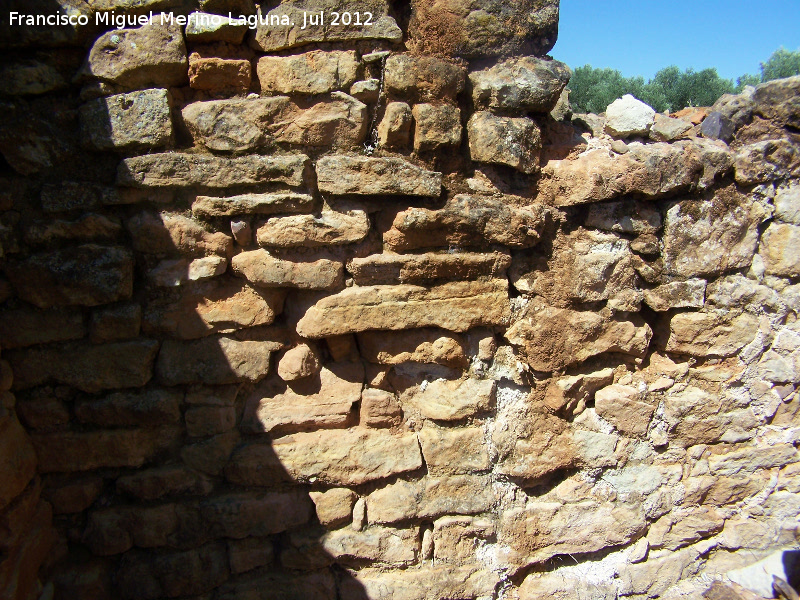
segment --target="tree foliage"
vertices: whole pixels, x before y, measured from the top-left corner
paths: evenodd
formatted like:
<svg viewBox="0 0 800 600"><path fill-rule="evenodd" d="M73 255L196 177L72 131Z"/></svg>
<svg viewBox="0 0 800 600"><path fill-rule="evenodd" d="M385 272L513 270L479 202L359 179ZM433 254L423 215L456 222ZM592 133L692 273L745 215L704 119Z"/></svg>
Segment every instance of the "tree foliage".
<svg viewBox="0 0 800 600"><path fill-rule="evenodd" d="M575 69L569 85L571 105L576 112L604 112L610 103L625 94L631 94L661 112L668 110L673 112L689 106L711 106L722 94L739 92L747 85L754 85L774 79L800 74L800 50L793 52L780 47L765 63L761 63L761 75L744 74L736 82L720 77L715 68L709 68L698 71L691 69L683 71L673 65L660 70L653 78L645 83L642 77L624 77L619 71L612 69L596 69L588 64Z"/></svg>

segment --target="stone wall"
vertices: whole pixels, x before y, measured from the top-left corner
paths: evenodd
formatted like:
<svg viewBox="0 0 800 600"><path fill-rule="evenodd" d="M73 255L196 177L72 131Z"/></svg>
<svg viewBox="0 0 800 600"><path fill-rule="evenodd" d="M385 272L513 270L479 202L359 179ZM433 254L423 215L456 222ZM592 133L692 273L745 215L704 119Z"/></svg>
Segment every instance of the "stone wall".
<svg viewBox="0 0 800 600"><path fill-rule="evenodd" d="M563 93L570 70L546 55L557 39L558 0L499 3L476 0L363 1L359 6L328 0L263 5L259 14L297 21L294 27L215 23L193 15L186 26L160 22L119 30L91 25L104 10L127 16L153 11L256 14L249 0L75 2L39 0L19 4L20 12L63 10L92 17L87 28L1 26L0 129L0 341L0 597L12 599L391 599L696 598L709 584L780 549L797 548L800 507L800 324L800 78L772 82L719 101L705 122L669 118L626 100L603 115L570 115ZM304 13L356 12L371 12L369 27L298 27Z"/></svg>

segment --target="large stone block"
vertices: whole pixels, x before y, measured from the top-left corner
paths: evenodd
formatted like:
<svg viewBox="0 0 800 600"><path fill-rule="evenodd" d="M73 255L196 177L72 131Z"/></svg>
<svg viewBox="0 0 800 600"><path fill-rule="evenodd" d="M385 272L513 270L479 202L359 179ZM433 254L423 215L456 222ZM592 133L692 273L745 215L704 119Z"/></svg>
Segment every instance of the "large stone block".
<svg viewBox="0 0 800 600"><path fill-rule="evenodd" d="M242 276L255 286L264 287L288 287L293 288L327 290L343 287L343 263L327 259L319 259L314 261L300 262L279 259L272 256L265 250L255 250L238 254L232 259L231 267L235 274Z"/></svg>
<svg viewBox="0 0 800 600"><path fill-rule="evenodd" d="M686 312L673 315L669 321L669 332L666 342L665 351L698 356L731 356L753 340L758 330L758 319L747 313L737 315L718 312Z"/></svg>
<svg viewBox="0 0 800 600"><path fill-rule="evenodd" d="M462 332L477 326L491 326L504 324L510 315L506 280L495 279L487 282L453 282L429 288L409 285L356 287L348 288L338 294L321 299L309 309L297 325L297 331L301 335L312 339L368 330L395 330L434 326L458 332Z"/></svg>
<svg viewBox="0 0 800 600"><path fill-rule="evenodd" d="M423 102L448 98L454 100L464 88L466 76L466 70L463 65L447 60L430 56L418 56L411 54L393 54L387 58L384 71L385 75L384 84L388 91L396 95Z"/></svg>
<svg viewBox="0 0 800 600"><path fill-rule="evenodd" d="M166 89L151 89L109 96L90 101L80 108L80 123L83 143L91 148L102 151L113 150L121 152L144 151L164 146L170 143L173 133L169 94Z"/></svg>
<svg viewBox="0 0 800 600"><path fill-rule="evenodd" d="M189 15L185 31L186 40L194 43L225 42L233 44L241 44L248 29L247 23L239 20L203 12L194 12Z"/></svg>
<svg viewBox="0 0 800 600"><path fill-rule="evenodd" d="M199 222L191 218L180 214L163 212L159 213L143 212L132 216L126 223L126 227L131 236L134 248L138 251L149 254L182 254L192 256L202 256L208 254L227 256L233 253L233 240L230 236L220 232L210 232Z"/></svg>
<svg viewBox="0 0 800 600"><path fill-rule="evenodd" d="M473 114L467 124L467 128L470 156L473 161L495 164L507 165L527 174L536 173L539 169L539 157L542 145L540 129L534 121L525 117L515 118L496 116L486 111L480 111Z"/></svg>
<svg viewBox="0 0 800 600"><path fill-rule="evenodd" d="M189 57L189 83L191 88L210 92L215 94L236 92L241 93L246 92L250 86L252 78L252 66L249 60L243 59L226 59L215 57L204 57L194 51Z"/></svg>
<svg viewBox="0 0 800 600"><path fill-rule="evenodd" d="M423 454L430 476L468 474L487 470L490 465L489 450L482 427L471 427L446 429L427 425L418 433Z"/></svg>
<svg viewBox="0 0 800 600"><path fill-rule="evenodd" d="M31 245L42 246L66 241L89 242L101 241L112 242L118 240L122 232L119 221L114 218L109 218L98 214L88 213L74 220L66 220L58 219L47 222L38 222L29 227L24 236L26 242Z"/></svg>
<svg viewBox="0 0 800 600"><path fill-rule="evenodd" d="M495 244L521 248L530 248L538 243L544 227L553 214L550 208L537 204L522 208L513 207L502 200L489 197L457 195L440 209L411 208L397 214L390 230L384 234L384 242L391 251L398 252L422 248L445 247L468 247Z"/></svg>
<svg viewBox="0 0 800 600"><path fill-rule="evenodd" d="M759 248L759 255L763 258L765 269L768 274L786 277L796 277L800 275L800 250L800 226L780 223L771 223L763 234Z"/></svg>
<svg viewBox="0 0 800 600"><path fill-rule="evenodd" d="M348 244L360 241L368 235L370 223L367 213L362 210L353 210L343 213L325 209L318 216L310 214L273 217L258 226L257 237L259 245L269 247L313 247Z"/></svg>
<svg viewBox="0 0 800 600"><path fill-rule="evenodd" d="M94 306L130 298L133 286L133 256L127 249L89 244L37 254L17 262L8 263L6 273L20 298L41 308L70 305Z"/></svg>
<svg viewBox="0 0 800 600"><path fill-rule="evenodd" d="M321 157L316 164L318 186L320 191L340 195L396 195L440 197L442 183L442 173L428 171L399 158L378 158L337 155Z"/></svg>
<svg viewBox="0 0 800 600"><path fill-rule="evenodd" d="M356 79L359 62L355 51L328 51L316 50L302 54L286 56L265 56L258 59L257 72L262 91L271 93L316 95L349 88Z"/></svg>
<svg viewBox="0 0 800 600"><path fill-rule="evenodd" d="M494 407L496 391L496 382L492 380L484 380L470 379L449 381L442 378L407 390L401 397L402 404L417 411L425 418L442 421L458 421L488 411Z"/></svg>
<svg viewBox="0 0 800 600"><path fill-rule="evenodd" d="M98 399L86 400L75 404L75 416L79 422L97 425L103 427L126 426L156 426L163 423L180 424L181 416L180 406L184 396L180 392L166 389L154 389L134 392L120 392Z"/></svg>
<svg viewBox="0 0 800 600"><path fill-rule="evenodd" d="M472 96L475 107L481 109L489 108L515 111L522 113L530 112L549 113L555 106L571 75L569 67L558 61L527 56L511 59L501 62L490 68L470 73L469 78L472 84Z"/></svg>
<svg viewBox="0 0 800 600"><path fill-rule="evenodd" d="M626 94L621 98L617 99L609 105L606 111L606 130L615 137L624 138L647 135L655 120L655 110L630 94Z"/></svg>
<svg viewBox="0 0 800 600"><path fill-rule="evenodd" d="M361 355L365 360L377 364L401 364L407 362L438 364L454 367L465 367L468 361L466 340L462 336L442 330L423 328L389 333L384 331L367 331L357 334L358 344Z"/></svg>
<svg viewBox="0 0 800 600"><path fill-rule="evenodd" d="M41 310L26 308L22 308L14 310L6 310L0 313L0 337L3 349L10 349L54 342L73 340L85 337L87 330L83 316L79 310L67 310L61 309Z"/></svg>
<svg viewBox="0 0 800 600"><path fill-rule="evenodd" d="M91 77L129 89L178 86L187 83L187 58L182 29L178 24L161 24L161 18L154 18L151 22L136 29L126 29L110 31L99 37L92 47L79 75Z"/></svg>
<svg viewBox="0 0 800 600"><path fill-rule="evenodd" d="M409 30L409 45L419 53L443 54L473 59L488 57L528 54L542 56L548 53L556 43L558 31L559 0L524 0L510 4L488 0L415 0Z"/></svg>
<svg viewBox="0 0 800 600"><path fill-rule="evenodd" d="M84 343L75 343L20 350L7 353L6 357L14 367L14 389L24 389L50 382L55 382L75 387L86 392L97 392L102 390L129 387L138 387L146 384L152 376L153 364L159 345L158 341L146 339L135 340L96 345Z"/></svg>
<svg viewBox="0 0 800 600"><path fill-rule="evenodd" d="M742 185L749 185L787 178L800 176L800 152L794 144L785 139L774 139L757 142L742 147L736 152L734 165L736 182Z"/></svg>
<svg viewBox="0 0 800 600"><path fill-rule="evenodd" d="M753 97L753 112L767 119L782 125L796 128L800 127L800 79L800 75L764 83L756 87Z"/></svg>
<svg viewBox="0 0 800 600"><path fill-rule="evenodd" d="M304 173L308 158L302 154L275 156L251 155L233 158L228 158L198 154L162 153L124 159L119 166L117 174L117 183L122 186L150 188L154 187L179 188L184 187L221 188L258 185L268 183L281 183L296 187L304 184Z"/></svg>
<svg viewBox="0 0 800 600"><path fill-rule="evenodd" d="M511 263L511 256L502 252L480 253L457 252L453 253L398 254L373 254L368 257L351 259L347 264L347 270L353 277L354 282L359 285L405 283L422 284L442 279L476 279L482 276L496 276L508 269Z"/></svg>
<svg viewBox="0 0 800 600"><path fill-rule="evenodd" d="M424 103L414 105L412 112L414 120L414 152L422 152L433 151L443 147L460 146L462 134L461 115L459 109L448 105L436 105Z"/></svg>
<svg viewBox="0 0 800 600"><path fill-rule="evenodd" d="M192 204L192 212L200 216L209 217L257 214L273 214L307 212L313 208L314 200L311 195L288 192L279 192L277 193L253 194L245 194L228 197L218 197L198 196Z"/></svg>

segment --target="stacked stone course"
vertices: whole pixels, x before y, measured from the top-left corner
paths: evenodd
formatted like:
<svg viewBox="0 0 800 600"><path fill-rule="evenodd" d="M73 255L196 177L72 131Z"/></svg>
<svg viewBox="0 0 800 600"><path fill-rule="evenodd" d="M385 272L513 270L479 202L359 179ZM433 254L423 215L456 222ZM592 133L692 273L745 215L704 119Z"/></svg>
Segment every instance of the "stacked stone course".
<svg viewBox="0 0 800 600"><path fill-rule="evenodd" d="M209 26L195 13L186 27L159 22L124 30L23 30L0 26L2 108L0 185L0 597L151 600L328 599L696 598L715 579L781 549L797 548L800 507L800 324L800 77L774 82L719 101L711 111L733 131L727 143L690 123L653 112L572 116L564 108L569 68L546 55L556 41L558 1L413 0L410 7L369 0L357 7L375 18L364 28ZM58 2L67 11L257 13L251 0ZM275 15L357 10L337 0L290 0L258 10Z"/></svg>

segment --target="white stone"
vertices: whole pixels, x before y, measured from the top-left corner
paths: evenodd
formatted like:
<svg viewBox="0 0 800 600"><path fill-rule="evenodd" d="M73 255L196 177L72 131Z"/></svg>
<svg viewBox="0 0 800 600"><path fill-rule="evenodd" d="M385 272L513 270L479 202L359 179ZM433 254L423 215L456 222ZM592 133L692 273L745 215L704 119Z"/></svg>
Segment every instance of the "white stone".
<svg viewBox="0 0 800 600"><path fill-rule="evenodd" d="M613 136L622 138L646 134L655 121L655 110L628 93L609 105L606 111L606 128Z"/></svg>

